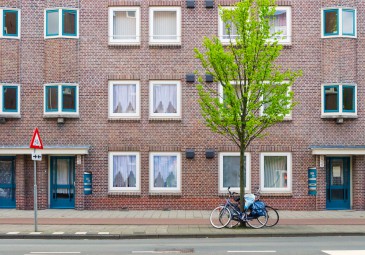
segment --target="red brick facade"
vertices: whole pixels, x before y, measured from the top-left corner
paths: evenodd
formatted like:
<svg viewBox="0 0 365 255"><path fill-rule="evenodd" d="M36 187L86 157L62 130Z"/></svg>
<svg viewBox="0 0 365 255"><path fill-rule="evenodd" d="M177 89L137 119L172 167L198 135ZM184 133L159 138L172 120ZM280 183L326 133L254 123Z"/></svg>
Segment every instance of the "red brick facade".
<svg viewBox="0 0 365 255"><path fill-rule="evenodd" d="M219 0L214 2L214 8L205 8L205 0L195 0L195 8L187 8L184 0L145 0L141 1L121 0L47 0L0 0L0 8L16 8L21 10L21 39L0 38L0 84L20 84L21 118L5 118L5 123L0 125L0 155L16 155L16 209L33 209L33 162L30 156L31 150L25 152L18 148L27 148L34 128L38 126L45 147L59 148L86 147L90 146L86 155L75 154L75 210L111 209L210 209L220 203L225 195L218 192L219 171L218 152L238 151L234 145L225 138L211 132L204 124L200 113L196 84L185 80L185 75L201 69L199 61L194 58L194 47L202 48L202 38L218 34L218 5L231 5L235 0ZM288 1L278 1L278 5L292 7L292 44L284 47L279 60L283 67L303 71L303 76L296 81L292 89L299 104L292 113L292 119L278 124L268 130L269 136L254 141L248 150L251 155L251 191L260 185L260 152L287 152L292 154L292 188L290 193L266 194L261 198L276 208L298 210L326 210L326 167L320 167L320 156L312 154L311 146L365 146L365 14L365 2L352 0L324 0L320 1L292 0ZM112 193L108 191L108 151L136 151L140 153L141 171L140 193ZM321 85L327 83L349 83L357 85L357 118L344 120L344 124L337 124L335 119L321 119ZM181 193L151 193L149 189L149 152L181 152ZM136 46L113 46L108 44L108 8L112 6L139 6L141 15L141 43ZM150 6L181 6L181 46L149 46L149 10ZM138 80L140 84L141 115L138 120L108 119L108 80ZM79 85L79 118L65 118L64 124L57 124L57 118L44 117L44 83L74 83ZM150 80L177 80L181 82L181 119L153 119L149 117L149 84ZM321 8L342 6L357 8L357 38L321 38ZM44 9L55 8L77 8L79 12L79 39L62 38L44 39ZM365 156L344 152L342 156L351 157L351 209L365 210ZM43 155L43 160L37 163L38 195L38 208L44 209L50 206L50 164L49 156L69 154L65 150ZM308 196L308 167L317 167L317 196ZM83 195L83 174L85 170L93 173L93 195ZM187 159L184 152L189 148L195 148L195 159ZM205 154L206 149L215 149L214 159L206 159Z"/></svg>

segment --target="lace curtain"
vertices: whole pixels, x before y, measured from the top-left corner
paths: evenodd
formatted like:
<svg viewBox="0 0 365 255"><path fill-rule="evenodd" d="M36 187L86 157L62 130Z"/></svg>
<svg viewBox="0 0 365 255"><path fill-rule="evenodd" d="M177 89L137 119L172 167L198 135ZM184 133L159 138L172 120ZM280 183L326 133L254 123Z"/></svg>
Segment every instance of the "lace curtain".
<svg viewBox="0 0 365 255"><path fill-rule="evenodd" d="M154 113L177 113L177 85L173 84L165 84L161 85L154 85L153 90L153 105Z"/></svg>
<svg viewBox="0 0 365 255"><path fill-rule="evenodd" d="M57 184L60 185L68 185L70 184L69 175L69 160L63 159L58 159L57 162ZM66 194L68 193L68 189L58 189L57 192L59 194Z"/></svg>
<svg viewBox="0 0 365 255"><path fill-rule="evenodd" d="M113 88L113 112L116 113L135 113L136 111L136 85L134 84L124 84L122 85L114 85Z"/></svg>
<svg viewBox="0 0 365 255"><path fill-rule="evenodd" d="M124 155L122 156L114 156L113 159L113 187L136 187L136 156L130 155L132 156Z"/></svg>
<svg viewBox="0 0 365 255"><path fill-rule="evenodd" d="M177 187L177 157L175 156L154 156L154 187Z"/></svg>
<svg viewBox="0 0 365 255"><path fill-rule="evenodd" d="M281 32L283 33L279 35L280 37L288 35L287 34L287 14L285 10L277 10L274 16L270 18L270 32L273 33L277 32Z"/></svg>

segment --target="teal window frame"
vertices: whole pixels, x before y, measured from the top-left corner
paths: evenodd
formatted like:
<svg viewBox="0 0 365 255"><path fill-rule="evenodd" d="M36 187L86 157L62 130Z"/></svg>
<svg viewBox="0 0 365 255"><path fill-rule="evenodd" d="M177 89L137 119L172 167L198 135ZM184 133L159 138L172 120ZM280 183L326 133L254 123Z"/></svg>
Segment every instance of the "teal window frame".
<svg viewBox="0 0 365 255"><path fill-rule="evenodd" d="M342 9L342 12L352 12L353 14L353 33L344 33L342 32L343 35L350 36L355 36L356 34L356 13L354 9ZM344 24L342 19L342 21L342 30L343 32L343 28Z"/></svg>
<svg viewBox="0 0 365 255"><path fill-rule="evenodd" d="M53 9L51 10L46 10L46 29L45 27L46 31L46 36L59 36L59 27L58 29L58 33L54 34L49 34L48 31L48 13L50 13L57 12L59 17L59 9Z"/></svg>
<svg viewBox="0 0 365 255"><path fill-rule="evenodd" d="M355 96L356 98L356 87L352 85L342 85L342 111L344 112L351 113L355 113L356 111L356 106L355 104L356 100ZM352 102L352 106L353 110L345 110L344 107L344 98L343 93L344 95L344 89L346 88L352 88L353 98Z"/></svg>
<svg viewBox="0 0 365 255"><path fill-rule="evenodd" d="M18 37L19 35L19 11L17 10L12 10L4 9L3 12L3 25L2 29L3 33L3 37ZM16 13L16 34L6 34L5 32L5 28L6 24L5 19L7 13Z"/></svg>
<svg viewBox="0 0 365 255"><path fill-rule="evenodd" d="M76 10L68 10L62 9L62 36L75 36L76 38L77 34L77 32L78 24L77 26L78 20L78 15ZM75 32L74 34L66 33L64 31L64 14L66 13L71 13L75 15L75 22L74 26Z"/></svg>
<svg viewBox="0 0 365 255"><path fill-rule="evenodd" d="M64 112L76 112L77 110L77 86L67 85L63 85L59 86L61 87L61 111ZM74 90L74 94L75 108L73 109L64 109L64 105L63 92L64 88L69 88Z"/></svg>
<svg viewBox="0 0 365 255"><path fill-rule="evenodd" d="M325 9L327 10L323 10L323 32L324 36L338 36L339 34L339 28L340 30L339 24L340 26L339 21L339 9ZM328 12L336 12L337 14L337 22L336 20L337 26L337 33L326 33L326 13L330 13Z"/></svg>
<svg viewBox="0 0 365 255"><path fill-rule="evenodd" d="M2 110L3 112L18 113L19 111L19 88L18 86L10 85L3 85L2 88L2 99L3 97L2 104ZM17 109L13 110L8 109L10 110L5 109L5 89L6 89L9 88L16 89L16 108Z"/></svg>
<svg viewBox="0 0 365 255"><path fill-rule="evenodd" d="M58 112L59 110L59 86L55 85L51 85L53 86L47 86L45 87L46 93L46 99L45 104L46 112ZM57 88L57 109L49 109L48 106L49 91L48 88Z"/></svg>
<svg viewBox="0 0 365 255"><path fill-rule="evenodd" d="M339 85L325 85L327 86L323 86L323 95L324 105L323 107L324 113L332 113L336 112L334 113L341 111L339 110L340 104L340 90ZM326 88L337 88L337 109L335 110L326 110L326 93L325 95Z"/></svg>

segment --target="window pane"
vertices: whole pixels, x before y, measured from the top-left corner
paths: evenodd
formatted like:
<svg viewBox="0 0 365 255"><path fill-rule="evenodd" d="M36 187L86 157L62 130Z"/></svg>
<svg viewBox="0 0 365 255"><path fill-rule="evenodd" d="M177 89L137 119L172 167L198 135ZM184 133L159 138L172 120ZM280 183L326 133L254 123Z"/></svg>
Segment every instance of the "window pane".
<svg viewBox="0 0 365 255"><path fill-rule="evenodd" d="M113 113L136 113L136 85L134 84L120 84L118 85L114 85L113 88Z"/></svg>
<svg viewBox="0 0 365 255"><path fill-rule="evenodd" d="M338 34L338 12L337 10L334 10L330 11L326 11L324 12L325 24L325 34Z"/></svg>
<svg viewBox="0 0 365 255"><path fill-rule="evenodd" d="M136 187L136 156L130 155L122 155L120 156L114 156L113 159L113 187Z"/></svg>
<svg viewBox="0 0 365 255"><path fill-rule="evenodd" d="M287 11L285 10L277 10L274 15L270 17L270 30L271 34L281 32L280 35L275 36L279 39L286 39L287 37Z"/></svg>
<svg viewBox="0 0 365 255"><path fill-rule="evenodd" d="M4 11L4 35L17 35L17 17L18 11Z"/></svg>
<svg viewBox="0 0 365 255"><path fill-rule="evenodd" d="M222 23L223 29L222 27L223 34L223 38L221 39L227 39L225 40L234 39L237 37L237 29L234 24L231 23L233 22Z"/></svg>
<svg viewBox="0 0 365 255"><path fill-rule="evenodd" d="M174 40L178 39L177 36L177 15L176 11L154 11L153 22L153 39L160 40Z"/></svg>
<svg viewBox="0 0 365 255"><path fill-rule="evenodd" d="M130 40L136 40L136 11L115 11L113 14L113 39Z"/></svg>
<svg viewBox="0 0 365 255"><path fill-rule="evenodd" d="M153 112L156 113L177 113L177 85L175 84L163 84L159 85L154 85L153 88Z"/></svg>
<svg viewBox="0 0 365 255"><path fill-rule="evenodd" d="M264 156L264 187L267 188L286 188L287 186L287 157L285 156Z"/></svg>
<svg viewBox="0 0 365 255"><path fill-rule="evenodd" d="M46 34L49 35L58 35L59 25L59 15L58 11L47 11L46 16L47 14L47 29Z"/></svg>
<svg viewBox="0 0 365 255"><path fill-rule="evenodd" d="M4 100L4 111L17 111L17 87L8 87L4 86L3 91L4 91L3 95L4 97L3 102Z"/></svg>
<svg viewBox="0 0 365 255"><path fill-rule="evenodd" d="M355 102L354 97L354 87L347 86L343 86L343 110L346 111L355 111L355 107L354 102Z"/></svg>
<svg viewBox="0 0 365 255"><path fill-rule="evenodd" d="M176 188L177 186L177 156L154 156L154 160L153 165L154 169L153 174L154 174L153 179L154 177L154 187L163 187Z"/></svg>
<svg viewBox="0 0 365 255"><path fill-rule="evenodd" d="M327 111L338 111L338 88L336 87L326 87L324 88L325 92L325 105L324 110Z"/></svg>
<svg viewBox="0 0 365 255"><path fill-rule="evenodd" d="M46 87L46 96L47 94L46 103L47 103L46 108L47 111L57 111L58 109L58 87Z"/></svg>
<svg viewBox="0 0 365 255"><path fill-rule="evenodd" d="M352 35L356 34L355 33L354 28L354 18L355 12L351 10L344 10L342 14L343 20L343 34Z"/></svg>
<svg viewBox="0 0 365 255"><path fill-rule="evenodd" d="M63 105L62 109L66 111L76 111L76 87L67 87L63 86L62 89L62 95Z"/></svg>
<svg viewBox="0 0 365 255"><path fill-rule="evenodd" d="M238 156L223 156L223 187L226 188L230 187L235 188L239 188L240 186L240 157ZM246 176L246 166L244 163L244 173ZM247 181L245 178L245 183L246 185Z"/></svg>
<svg viewBox="0 0 365 255"><path fill-rule="evenodd" d="M76 35L76 11L63 11L63 34L74 35Z"/></svg>

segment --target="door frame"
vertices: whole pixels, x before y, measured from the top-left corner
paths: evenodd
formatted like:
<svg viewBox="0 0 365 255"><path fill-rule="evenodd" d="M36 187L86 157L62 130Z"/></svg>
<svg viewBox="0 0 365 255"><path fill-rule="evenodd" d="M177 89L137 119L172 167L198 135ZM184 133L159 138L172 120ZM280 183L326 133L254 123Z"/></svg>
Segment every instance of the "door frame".
<svg viewBox="0 0 365 255"><path fill-rule="evenodd" d="M64 159L72 159L73 161L73 175L74 183L76 183L76 156L72 155L52 155L48 157L48 191L49 189L48 196L48 208L53 209L73 209L75 208L76 190L76 185L74 185L73 190L74 188L73 206L60 206L52 207L52 203L51 205L52 199L52 182L51 184L52 178L52 164L53 158Z"/></svg>
<svg viewBox="0 0 365 255"><path fill-rule="evenodd" d="M9 156L5 155L7 156L0 156L1 159L12 161L12 182L13 183L9 184L11 189L12 189L13 194L12 195L13 197L13 201L6 203L6 205L0 205L0 209L11 208L16 208L16 156Z"/></svg>
<svg viewBox="0 0 365 255"><path fill-rule="evenodd" d="M352 208L352 161L352 157L348 155L336 155L332 156L326 156L325 179L326 177L326 190L325 194L326 204L326 209L329 210L348 210ZM328 172L329 170L328 160L333 160L336 159L347 159L349 163L345 164L346 161L342 161L344 162L344 167L346 167L346 165L348 169L348 173L347 175L348 179L347 183L348 189L348 196L347 194L348 199L348 203L347 205L343 207L339 206L329 206L328 203L328 197L327 199L328 193L328 186L330 185L329 174Z"/></svg>

